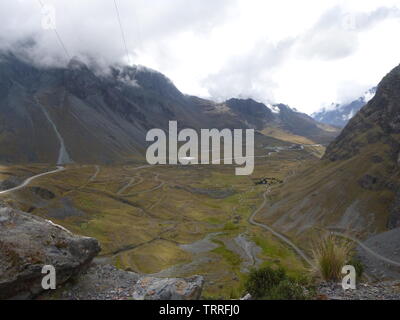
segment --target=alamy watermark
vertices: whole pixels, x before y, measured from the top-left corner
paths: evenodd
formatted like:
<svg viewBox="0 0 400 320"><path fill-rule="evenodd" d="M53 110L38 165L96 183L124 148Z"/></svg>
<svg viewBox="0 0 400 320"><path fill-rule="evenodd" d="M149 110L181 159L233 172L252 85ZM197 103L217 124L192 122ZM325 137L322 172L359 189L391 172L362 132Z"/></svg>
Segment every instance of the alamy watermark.
<svg viewBox="0 0 400 320"><path fill-rule="evenodd" d="M350 289L355 290L356 288L356 270L354 266L350 265L344 265L341 271L343 275L344 273L345 275L342 280L342 286L343 290L347 290Z"/></svg>
<svg viewBox="0 0 400 320"><path fill-rule="evenodd" d="M151 129L146 136L146 141L154 143L149 146L146 153L147 162L152 165L159 164L179 164L183 165L212 164L235 164L242 167L235 168L235 175L250 175L254 170L254 129L245 129L245 142L243 139L243 129L224 129L220 130L216 129L200 129L200 138L197 131L193 129L184 129L178 132L178 126L177 121L169 121L169 132L165 133L163 129ZM184 143L178 148L179 142ZM223 148L223 156L221 157L222 146ZM243 147L246 151L243 155Z"/></svg>
<svg viewBox="0 0 400 320"><path fill-rule="evenodd" d="M50 265L47 265L43 266L41 273L46 275L42 278L41 285L44 290L55 290L56 288L56 270L54 266Z"/></svg>

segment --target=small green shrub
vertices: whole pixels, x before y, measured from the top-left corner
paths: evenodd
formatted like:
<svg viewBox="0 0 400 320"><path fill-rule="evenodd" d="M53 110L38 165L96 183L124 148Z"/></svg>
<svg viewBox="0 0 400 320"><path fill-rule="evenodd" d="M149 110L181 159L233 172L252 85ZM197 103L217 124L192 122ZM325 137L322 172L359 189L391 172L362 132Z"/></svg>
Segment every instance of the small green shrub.
<svg viewBox="0 0 400 320"><path fill-rule="evenodd" d="M287 279L282 281L276 286L271 289L269 294L266 298L269 300L304 300L308 299L308 295L306 294L305 290L302 286L295 282L291 280Z"/></svg>
<svg viewBox="0 0 400 320"><path fill-rule="evenodd" d="M268 296L272 288L278 285L282 281L286 279L286 274L283 268L275 269L267 266L263 268L256 270L251 271L245 284L245 288L246 292L251 294L254 299L259 299Z"/></svg>
<svg viewBox="0 0 400 320"><path fill-rule="evenodd" d="M356 257L352 257L347 263L347 265L351 265L354 266L356 273L356 275L358 279L362 277L364 271L364 267L360 260L359 261Z"/></svg>
<svg viewBox="0 0 400 320"><path fill-rule="evenodd" d="M268 266L260 269L251 271L244 286L245 290L245 293L250 293L253 299L280 300L305 300L310 298L311 294L311 290L305 290L305 287L298 281L288 276L283 268L274 269Z"/></svg>

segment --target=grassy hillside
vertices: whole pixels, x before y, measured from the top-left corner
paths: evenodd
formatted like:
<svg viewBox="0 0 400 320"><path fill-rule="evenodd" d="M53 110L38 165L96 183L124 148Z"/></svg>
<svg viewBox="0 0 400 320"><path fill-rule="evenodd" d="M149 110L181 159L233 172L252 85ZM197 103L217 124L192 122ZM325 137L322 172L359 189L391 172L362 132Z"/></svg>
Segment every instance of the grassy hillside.
<svg viewBox="0 0 400 320"><path fill-rule="evenodd" d="M318 233L320 229L334 229L351 233L362 238L400 225L399 199L400 179L400 123L399 119L400 105L400 66L392 70L380 83L375 96L348 124L341 133L327 148L323 160L305 164L289 182L277 188L272 192L269 204L262 213L264 221L271 223L278 229L295 237L298 241L307 239Z"/></svg>
<svg viewBox="0 0 400 320"><path fill-rule="evenodd" d="M205 297L239 297L243 279L251 268L263 265L281 265L294 275L304 274L305 267L292 250L267 232L248 223L248 218L261 202L265 186L254 184L262 177L272 177L282 181L294 171L302 161L309 161L316 158L304 149L270 154L264 158L257 158L255 171L252 176L234 176L234 166L165 166L137 169L139 165L113 166L87 166L69 165L66 171L34 180L29 186L14 193L2 196L1 200L12 206L47 218L67 228L76 233L97 238L101 242L102 251L98 259L112 263L121 268L161 276L182 276L202 274L206 277ZM3 167L2 172L18 173L20 169ZM46 170L39 166L35 170Z"/></svg>

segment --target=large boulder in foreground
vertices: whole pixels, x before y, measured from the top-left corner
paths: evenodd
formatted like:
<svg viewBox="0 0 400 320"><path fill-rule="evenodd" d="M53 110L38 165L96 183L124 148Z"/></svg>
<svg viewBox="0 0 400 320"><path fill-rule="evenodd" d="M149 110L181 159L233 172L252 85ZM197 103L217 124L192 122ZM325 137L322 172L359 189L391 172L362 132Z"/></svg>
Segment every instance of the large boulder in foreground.
<svg viewBox="0 0 400 320"><path fill-rule="evenodd" d="M164 279L149 277L143 277L135 284L133 298L136 300L196 300L200 298L204 283L204 280L202 276L194 276L189 278L164 278Z"/></svg>
<svg viewBox="0 0 400 320"><path fill-rule="evenodd" d="M36 216L6 207L0 207L0 299L28 299L36 296L43 291L41 283L44 276L41 272L44 265L51 265L55 267L57 285L61 284L81 271L100 252L100 246L96 239L74 235L67 230L49 221Z"/></svg>

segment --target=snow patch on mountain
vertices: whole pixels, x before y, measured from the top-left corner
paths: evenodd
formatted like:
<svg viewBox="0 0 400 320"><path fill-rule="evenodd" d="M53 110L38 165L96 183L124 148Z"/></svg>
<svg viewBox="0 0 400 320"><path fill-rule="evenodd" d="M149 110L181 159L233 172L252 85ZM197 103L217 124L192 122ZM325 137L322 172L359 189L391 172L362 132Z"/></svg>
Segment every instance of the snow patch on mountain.
<svg viewBox="0 0 400 320"><path fill-rule="evenodd" d="M280 111L279 107L271 104L267 104L267 106L273 113L278 114L280 113Z"/></svg>
<svg viewBox="0 0 400 320"><path fill-rule="evenodd" d="M351 118L365 105L374 97L376 91L376 87L375 87L365 92L361 97L348 103L337 104L339 103L333 103L327 106L324 106L321 110L311 115L316 120L328 124L341 127L344 127Z"/></svg>

